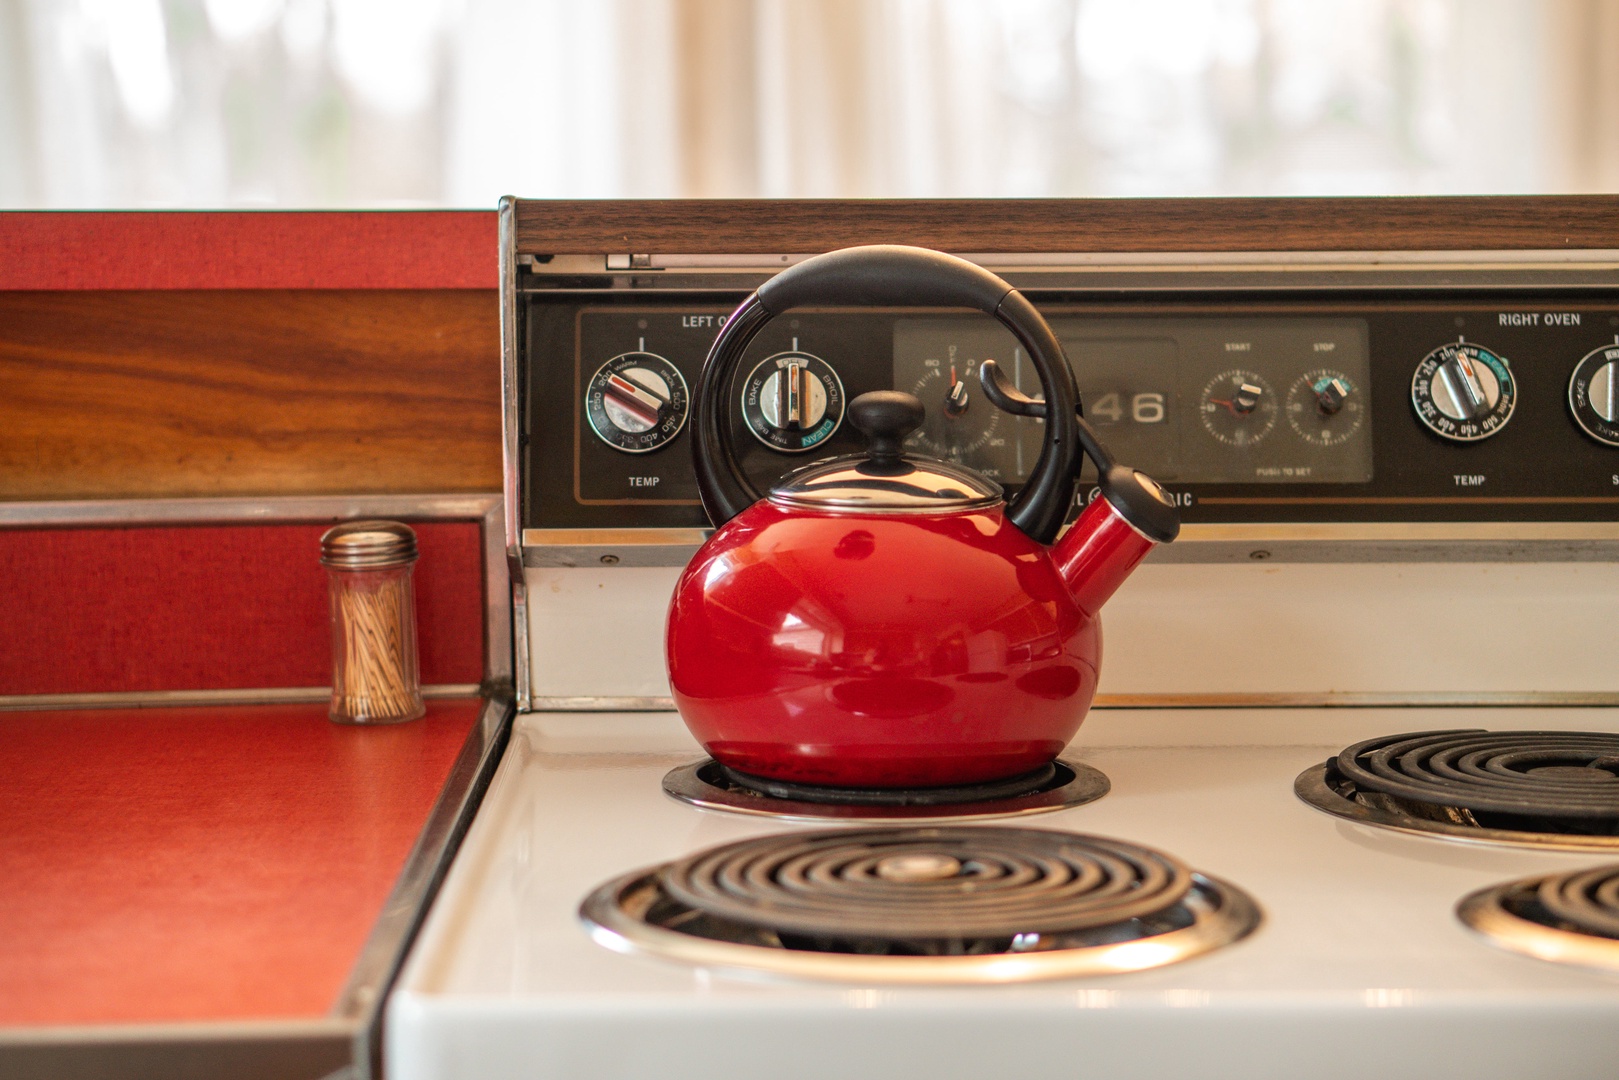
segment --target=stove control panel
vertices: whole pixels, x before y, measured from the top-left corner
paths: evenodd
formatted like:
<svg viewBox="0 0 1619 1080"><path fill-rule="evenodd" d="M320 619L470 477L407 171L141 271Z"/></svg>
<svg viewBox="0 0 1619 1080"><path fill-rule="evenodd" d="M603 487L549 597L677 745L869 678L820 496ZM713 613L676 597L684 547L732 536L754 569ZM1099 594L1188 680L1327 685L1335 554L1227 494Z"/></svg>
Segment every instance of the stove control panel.
<svg viewBox="0 0 1619 1080"><path fill-rule="evenodd" d="M1264 297L1108 298L1030 289L1071 360L1087 417L1117 458L1157 478L1181 505L1186 522L1602 522L1619 518L1619 302L1571 297ZM529 529L704 528L691 461L693 395L708 347L743 292L665 289L652 293L620 288L533 289L518 292L522 524ZM778 317L762 331L723 399L740 461L761 491L809 460L860 450L860 436L844 420L848 400L872 389L906 389L924 402L927 418L908 443L913 453L960 462L1015 490L1039 453L1039 421L1000 412L983 395L978 372L992 358L1024 393L1040 391L1017 341L986 316L942 310L803 310ZM1094 494L1082 473L1079 503Z"/></svg>

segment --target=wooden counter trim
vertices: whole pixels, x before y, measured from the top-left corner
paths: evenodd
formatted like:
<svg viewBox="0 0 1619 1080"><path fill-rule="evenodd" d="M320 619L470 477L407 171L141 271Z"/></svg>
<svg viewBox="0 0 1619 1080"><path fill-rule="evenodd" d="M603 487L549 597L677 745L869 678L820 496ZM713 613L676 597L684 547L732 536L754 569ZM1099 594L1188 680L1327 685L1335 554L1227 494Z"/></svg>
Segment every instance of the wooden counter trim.
<svg viewBox="0 0 1619 1080"><path fill-rule="evenodd" d="M0 291L0 500L473 491L499 492L501 484L498 296L494 290L257 290Z"/></svg>
<svg viewBox="0 0 1619 1080"><path fill-rule="evenodd" d="M1619 196L1569 196L931 200L762 200L516 201L515 209L516 248L522 254L811 253L854 244L902 242L957 252L1118 252L1538 250L1619 248Z"/></svg>
<svg viewBox="0 0 1619 1080"><path fill-rule="evenodd" d="M81 212L0 212L0 290L337 289L494 289L498 286L497 223L494 211L247 211Z"/></svg>

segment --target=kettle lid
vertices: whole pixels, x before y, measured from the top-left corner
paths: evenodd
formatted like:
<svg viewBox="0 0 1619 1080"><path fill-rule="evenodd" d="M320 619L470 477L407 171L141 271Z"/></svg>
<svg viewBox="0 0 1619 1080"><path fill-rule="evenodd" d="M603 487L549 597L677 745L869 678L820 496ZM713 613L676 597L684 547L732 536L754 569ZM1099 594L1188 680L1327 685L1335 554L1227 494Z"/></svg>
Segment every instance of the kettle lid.
<svg viewBox="0 0 1619 1080"><path fill-rule="evenodd" d="M902 452L903 440L923 422L923 406L914 396L899 392L881 391L863 394L850 403L849 413L852 423L867 436L868 444L865 456L845 456L822 461L791 473L769 495L771 502L788 507L876 513L913 512L952 512L992 507L1003 502L1003 491L997 484L962 466L940 460L907 458Z"/></svg>

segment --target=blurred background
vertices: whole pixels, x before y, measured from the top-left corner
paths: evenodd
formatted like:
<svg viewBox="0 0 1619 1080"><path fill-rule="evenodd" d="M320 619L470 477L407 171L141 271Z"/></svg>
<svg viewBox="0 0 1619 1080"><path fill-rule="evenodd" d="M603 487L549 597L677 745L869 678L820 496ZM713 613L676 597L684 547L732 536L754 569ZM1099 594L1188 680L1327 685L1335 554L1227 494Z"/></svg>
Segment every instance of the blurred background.
<svg viewBox="0 0 1619 1080"><path fill-rule="evenodd" d="M817 196L1072 196L1593 192L1619 189L1619 0L0 0L0 208L492 206L502 193L539 197Z"/></svg>

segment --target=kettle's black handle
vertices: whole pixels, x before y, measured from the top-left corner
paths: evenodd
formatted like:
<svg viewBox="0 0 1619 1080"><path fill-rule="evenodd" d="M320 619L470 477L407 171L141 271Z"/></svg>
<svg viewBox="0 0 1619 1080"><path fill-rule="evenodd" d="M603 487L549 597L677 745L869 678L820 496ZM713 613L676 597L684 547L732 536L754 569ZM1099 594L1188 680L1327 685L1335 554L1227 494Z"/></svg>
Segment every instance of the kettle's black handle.
<svg viewBox="0 0 1619 1080"><path fill-rule="evenodd" d="M1046 417L1047 412L1044 400L1031 398L1024 394L1008 379L995 360L986 358L979 366L980 382L986 397L995 407L1012 414L1040 418ZM1082 404L1076 400L1076 430L1082 450L1096 465L1100 474L1105 474L1117 463L1111 453L1100 443L1093 430L1084 420Z"/></svg>
<svg viewBox="0 0 1619 1080"><path fill-rule="evenodd" d="M1157 483L1136 470L1120 465L1100 441L1076 404L1076 429L1081 446L1097 467L1099 487L1103 496L1123 518L1139 531L1159 544L1173 541L1179 533L1180 523L1177 505ZM1047 411L1044 401L1026 396L1008 379L993 359L985 359L979 369L981 384L987 399L998 408L1015 415L1045 418Z"/></svg>
<svg viewBox="0 0 1619 1080"><path fill-rule="evenodd" d="M888 244L843 249L808 259L776 275L745 300L727 320L705 360L696 391L694 453L700 498L713 525L719 526L762 498L741 469L731 442L729 416L724 397L748 344L772 318L790 309L807 305L858 307L923 306L965 307L988 314L1004 324L1027 352L1054 412L1043 428L1041 452L1026 483L1008 505L1008 518L1030 537L1045 544L1056 538L1071 504L1081 449L1077 418L1077 392L1071 368L1054 333L1034 306L1000 277L966 260L928 249Z"/></svg>

